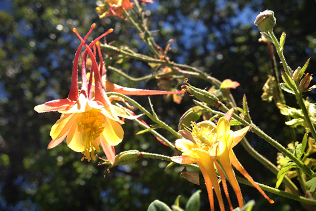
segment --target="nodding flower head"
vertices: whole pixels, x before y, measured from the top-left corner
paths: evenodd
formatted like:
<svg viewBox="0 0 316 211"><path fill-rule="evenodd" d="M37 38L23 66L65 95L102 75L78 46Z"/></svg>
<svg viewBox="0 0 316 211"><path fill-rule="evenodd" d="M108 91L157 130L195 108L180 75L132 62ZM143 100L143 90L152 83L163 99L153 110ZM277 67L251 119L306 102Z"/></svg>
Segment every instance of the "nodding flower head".
<svg viewBox="0 0 316 211"><path fill-rule="evenodd" d="M248 179L269 202L273 204L273 200L269 199L268 197L254 181L239 162L234 153L232 148L241 141L251 126L248 126L239 130L235 131L230 130L230 126L229 121L233 114L233 110L231 110L223 117L219 118L217 125L210 121L203 121L199 123L193 123L189 136L188 132L182 133L184 137L181 139L176 140L176 147L182 151L182 156L176 156L172 158L173 161L182 164L186 164L197 163L203 175L208 192L211 210L214 211L214 207L213 190L214 190L218 200L221 211L225 210L216 172L214 167L216 167L221 178L225 194L230 206L230 210L234 210L233 209L229 196L224 172L225 172L237 196L239 207L243 207L243 201L241 191L237 181L233 170L233 166Z"/></svg>

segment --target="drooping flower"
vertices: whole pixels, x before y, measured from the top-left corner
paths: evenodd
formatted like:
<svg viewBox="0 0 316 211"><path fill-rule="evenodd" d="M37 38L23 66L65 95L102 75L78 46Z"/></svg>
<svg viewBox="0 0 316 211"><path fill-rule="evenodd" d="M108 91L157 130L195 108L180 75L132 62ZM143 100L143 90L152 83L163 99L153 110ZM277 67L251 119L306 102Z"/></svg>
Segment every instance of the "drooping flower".
<svg viewBox="0 0 316 211"><path fill-rule="evenodd" d="M95 159L94 153L100 151L100 144L108 160L113 164L115 160L115 151L114 147L123 140L124 132L120 124L124 123L119 117L134 119L139 116L130 117L127 113L125 109L112 104L105 92L116 92L128 95L155 95L170 94L171 92L155 90L147 90L123 87L109 82L105 79L101 77L106 71L104 66L98 41L110 32L111 30L103 34L93 41L88 45L84 42L95 26L96 25L92 25L91 29L83 40L75 29L74 30L81 42L75 56L72 77L71 89L68 98L64 99L53 100L36 106L34 109L39 113L54 111L62 113L61 117L53 126L50 133L52 140L48 146L48 150L58 145L67 137L66 141L68 146L73 150L82 153L84 158L88 160ZM78 86L78 65L80 52L84 44L86 48L83 54L81 69L82 80L80 92ZM88 53L90 57L91 69L89 80L87 78L86 67L87 57ZM100 60L100 65L97 64L96 57L96 51L94 54L91 49L97 44Z"/></svg>
<svg viewBox="0 0 316 211"><path fill-rule="evenodd" d="M40 113L52 111L57 111L62 113L61 117L53 126L50 133L52 140L48 146L48 149L52 148L58 145L67 137L66 141L68 145L72 150L83 153L83 159L85 158L89 161L95 158L95 151L99 152L100 150L99 145L101 144L103 150L108 159L112 163L114 163L115 155L114 146L120 143L123 138L124 132L120 124L122 122L119 118L115 108L111 103L102 87L100 74L97 69L98 67L90 48L85 42L86 39L95 26L96 25L92 25L91 29L83 40L80 36L82 42L77 51L75 56L72 77L71 89L68 98L50 101L40 105L35 106L34 110ZM92 97L92 78L90 78L88 85L85 66L85 59L83 59L82 70L82 83L80 93L78 87L78 64L80 51L83 45L85 45L86 49L84 53L84 58L88 53L92 59L92 67L95 84L95 95L93 100ZM92 46L100 39L109 33L109 31L95 40L90 45Z"/></svg>
<svg viewBox="0 0 316 211"><path fill-rule="evenodd" d="M121 18L124 18L123 8L125 11L129 10L133 7L134 3L133 3L129 0L104 0L105 4L99 5L101 6L96 7L96 10L99 15L100 19L101 18L109 16L117 16ZM153 1L151 0L140 0L146 3L153 3Z"/></svg>
<svg viewBox="0 0 316 211"><path fill-rule="evenodd" d="M214 211L213 188L217 197L221 211L224 211L224 205L215 169L217 169L222 180L223 188L231 210L233 210L229 196L224 172L225 172L236 194L240 208L243 207L243 200L240 188L235 176L232 166L236 168L239 172L243 174L246 179L271 203L273 202L254 181L239 162L232 149L236 145L241 141L249 129L249 126L237 131L231 131L229 121L233 111L229 111L226 116L220 118L217 125L210 121L203 121L197 124L193 123L191 132L186 131L181 133L184 138L176 140L176 147L182 151L182 156L176 156L171 159L175 162L182 164L188 164L197 163L203 175L208 192L211 210Z"/></svg>

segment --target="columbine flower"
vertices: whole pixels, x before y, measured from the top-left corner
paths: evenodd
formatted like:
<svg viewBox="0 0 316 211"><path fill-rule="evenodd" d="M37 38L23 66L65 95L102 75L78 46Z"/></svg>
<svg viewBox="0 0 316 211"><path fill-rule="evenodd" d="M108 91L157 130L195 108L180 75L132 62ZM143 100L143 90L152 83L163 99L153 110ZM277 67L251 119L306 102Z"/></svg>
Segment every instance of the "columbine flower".
<svg viewBox="0 0 316 211"><path fill-rule="evenodd" d="M123 108L111 104L111 100L107 97L106 92L116 92L128 95L153 95L172 94L172 92L153 90L147 90L123 87L109 82L100 77L105 74L105 66L97 64L96 57L91 48L97 45L101 64L103 63L98 41L110 32L110 30L91 42L89 46L84 42L95 26L96 25L92 25L92 28L83 40L74 28L74 31L82 42L77 51L75 56L72 77L71 89L67 99L61 99L50 101L34 107L35 111L40 113L52 111L57 111L62 113L61 117L53 126L50 133L52 140L48 146L48 150L58 145L67 137L66 141L68 146L73 150L82 153L84 158L88 160L95 159L94 153L100 151L100 144L108 160L113 164L115 160L115 151L114 146L120 143L124 137L124 132L121 126L122 122L118 117L130 118L128 119L138 118L139 116L130 117ZM86 48L83 54L81 75L82 73L82 84L80 94L78 90L78 66L80 51L84 44ZM88 84L86 69L87 55L89 54L92 65Z"/></svg>
<svg viewBox="0 0 316 211"><path fill-rule="evenodd" d="M124 18L123 8L125 10L129 10L133 7L134 3L131 3L130 0L105 0L103 1L107 4L103 4L97 7L96 9L99 16L101 18L109 16L117 16L121 18ZM151 0L140 0L147 3L153 3L153 1Z"/></svg>
<svg viewBox="0 0 316 211"><path fill-rule="evenodd" d="M213 188L217 197L221 211L224 211L224 205L215 169L216 167L222 180L223 187L231 210L233 210L228 193L224 172L225 172L236 194L240 209L243 205L243 201L241 191L232 167L233 166L248 179L269 202L273 204L273 200L269 199L267 195L262 190L254 181L239 162L232 149L236 145L241 141L249 129L249 126L237 131L231 131L229 121L233 112L229 111L225 116L220 118L217 125L210 121L203 121L197 124L193 123L191 132L185 131L180 132L184 138L176 140L176 147L183 152L182 156L177 156L172 158L173 161L182 164L188 164L197 163L203 175L208 192L211 210L214 211Z"/></svg>
<svg viewBox="0 0 316 211"><path fill-rule="evenodd" d="M53 126L50 133L52 140L48 146L48 149L52 148L60 144L67 135L66 143L72 150L83 153L83 159L85 158L89 161L95 158L95 151L99 152L100 150L99 145L101 144L103 150L108 159L112 163L114 163L115 155L114 146L120 143L123 138L124 132L120 124L122 122L119 118L115 108L111 103L102 87L100 74L97 69L97 65L90 48L85 42L86 39L95 26L94 24L84 39L80 38L82 42L77 51L75 56L72 77L71 89L68 98L50 101L34 107L35 111L40 113L44 112L55 111L62 113L61 117ZM95 95L92 101L92 79L91 77L88 84L85 67L85 59L83 59L82 72L82 83L80 95L78 89L78 63L80 51L84 44L87 48L84 53L85 58L88 52L92 60L92 67L94 75L95 85ZM97 39L100 39L110 32L106 32ZM98 41L94 40L90 45L92 46Z"/></svg>

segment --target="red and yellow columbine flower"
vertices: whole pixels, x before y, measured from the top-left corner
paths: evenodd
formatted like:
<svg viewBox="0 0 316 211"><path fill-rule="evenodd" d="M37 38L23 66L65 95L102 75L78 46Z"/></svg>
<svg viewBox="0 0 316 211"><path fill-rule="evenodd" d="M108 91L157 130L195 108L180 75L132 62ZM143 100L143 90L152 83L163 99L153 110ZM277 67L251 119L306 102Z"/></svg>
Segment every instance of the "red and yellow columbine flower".
<svg viewBox="0 0 316 211"><path fill-rule="evenodd" d="M217 197L221 211L224 211L224 205L215 169L216 167L221 177L225 194L227 198L231 210L233 210L228 193L224 172L225 172L236 194L240 209L243 205L243 201L241 191L232 167L233 166L248 179L269 202L273 204L273 200L270 199L254 181L239 162L232 149L236 145L241 141L249 129L249 126L237 131L231 131L229 121L233 112L231 111L226 114L226 117L221 117L219 120L217 125L210 121L203 121L192 125L192 132L185 131L181 133L184 137L183 139L178 139L176 142L176 147L183 152L182 156L177 156L172 158L173 161L182 164L188 164L197 163L203 175L208 192L211 210L214 211L213 188Z"/></svg>
<svg viewBox="0 0 316 211"><path fill-rule="evenodd" d="M109 16L117 16L121 18L124 18L123 8L125 10L130 10L133 6L133 2L132 4L130 0L105 0L103 1L107 4L103 4L99 6L96 8L97 12L101 18ZM153 3L153 1L151 0L140 0L147 3Z"/></svg>
<svg viewBox="0 0 316 211"><path fill-rule="evenodd" d="M74 61L74 66L72 76L71 90L67 99L62 99L50 101L43 104L39 105L34 108L39 113L51 111L57 111L62 113L61 117L53 126L50 133L52 140L48 146L48 149L52 148L58 145L67 137L66 141L68 145L72 150L83 153L83 159L85 158L89 161L95 158L95 151L99 152L100 150L99 146L100 144L105 154L110 162L114 164L115 155L114 146L120 143L123 138L124 132L120 124L122 122L119 118L116 112L117 109L111 103L102 87L100 74L97 68L97 64L91 51L90 47L85 44L85 40L95 26L93 24L91 29L77 50ZM78 87L78 65L80 50L84 44L87 48L84 54L88 53L92 59L92 67L94 75L95 87L95 95L93 100L92 97L92 79L90 79L88 84L85 67L85 60L83 60L82 71L82 84L80 94ZM100 39L110 32L106 32L97 39ZM98 41L94 41L89 45L93 46Z"/></svg>
<svg viewBox="0 0 316 211"><path fill-rule="evenodd" d="M40 113L52 111L57 111L62 113L61 117L53 126L50 133L52 140L48 146L48 150L60 144L66 138L67 145L73 150L82 153L84 158L88 160L95 159L95 151L100 152L100 144L108 160L113 164L115 160L115 153L114 146L120 143L124 137L124 132L121 126L122 122L119 117L129 118L124 109L112 104L106 93L110 91L128 95L153 95L170 94L170 92L155 90L144 90L124 87L105 81L105 85L101 80L101 75L105 74L105 66L97 64L96 57L91 48L95 46L101 38L108 34L110 30L91 42L89 46L85 43L86 39L96 25L92 25L92 28L83 40L74 28L74 31L82 42L77 51L75 56L72 77L71 89L67 99L61 99L50 101L40 105L35 106L34 110ZM78 87L78 65L80 52L84 44L86 48L83 54L81 74L82 74L82 83L80 93ZM87 80L86 63L88 53L92 62L89 80ZM100 64L103 64L101 53L98 45Z"/></svg>

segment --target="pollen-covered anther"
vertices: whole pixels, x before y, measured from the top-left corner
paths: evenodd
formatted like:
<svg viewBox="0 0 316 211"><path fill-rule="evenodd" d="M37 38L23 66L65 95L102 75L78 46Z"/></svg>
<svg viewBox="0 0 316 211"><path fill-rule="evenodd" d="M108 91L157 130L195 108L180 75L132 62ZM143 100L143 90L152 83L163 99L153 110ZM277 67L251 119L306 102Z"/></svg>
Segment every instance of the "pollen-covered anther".
<svg viewBox="0 0 316 211"><path fill-rule="evenodd" d="M83 134L82 135L82 145L84 146L84 150L82 152L83 156L81 160L87 159L88 161L95 160L96 158L95 152L99 152L101 150L100 149L97 143L95 143L97 138L98 138L104 129L105 128L104 123L104 118L103 116L98 114L98 112L92 111L91 112L87 112L83 113L79 119L78 124L78 131Z"/></svg>

